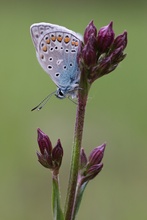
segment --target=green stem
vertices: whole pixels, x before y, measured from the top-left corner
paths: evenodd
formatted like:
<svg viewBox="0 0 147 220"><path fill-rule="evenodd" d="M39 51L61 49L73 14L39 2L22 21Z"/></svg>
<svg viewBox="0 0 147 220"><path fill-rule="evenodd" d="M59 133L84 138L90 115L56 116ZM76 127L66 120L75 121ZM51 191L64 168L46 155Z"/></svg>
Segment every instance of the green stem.
<svg viewBox="0 0 147 220"><path fill-rule="evenodd" d="M80 88L78 97L78 103L77 110L75 127L74 140L72 152L71 166L70 170L70 174L68 187L66 200L65 207L65 213L64 211L65 220L72 220L72 217L74 209L74 203L76 190L78 173L79 167L79 161L81 145L82 139L84 122L85 110L87 99L89 88L86 77L86 74L82 73L84 74L81 74L81 79Z"/></svg>
<svg viewBox="0 0 147 220"><path fill-rule="evenodd" d="M52 194L52 198L53 214L53 219L56 220L64 220L64 218L60 203L60 197L59 182L59 176L58 172L54 172L53 170L52 177L53 185Z"/></svg>
<svg viewBox="0 0 147 220"><path fill-rule="evenodd" d="M74 220L78 212L81 202L83 195L83 194L88 183L88 181L81 185L81 180L77 185L76 193L75 198L75 206L73 212L73 217L72 215L73 220Z"/></svg>

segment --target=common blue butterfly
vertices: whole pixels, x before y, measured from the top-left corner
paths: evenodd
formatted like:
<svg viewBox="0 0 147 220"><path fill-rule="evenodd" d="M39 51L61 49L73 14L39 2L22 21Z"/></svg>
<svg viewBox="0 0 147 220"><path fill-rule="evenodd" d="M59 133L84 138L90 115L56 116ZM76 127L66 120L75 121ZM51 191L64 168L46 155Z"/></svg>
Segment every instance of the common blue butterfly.
<svg viewBox="0 0 147 220"><path fill-rule="evenodd" d="M83 39L81 35L70 30L62 26L57 25L48 23L42 23L38 23L31 25L30 30L31 35L36 51L37 58L41 66L49 75L57 87L55 94L58 98L62 99L68 97L75 98L77 95L77 91L79 87L80 74L80 70L78 64L77 57L78 59L78 53L82 43Z"/></svg>

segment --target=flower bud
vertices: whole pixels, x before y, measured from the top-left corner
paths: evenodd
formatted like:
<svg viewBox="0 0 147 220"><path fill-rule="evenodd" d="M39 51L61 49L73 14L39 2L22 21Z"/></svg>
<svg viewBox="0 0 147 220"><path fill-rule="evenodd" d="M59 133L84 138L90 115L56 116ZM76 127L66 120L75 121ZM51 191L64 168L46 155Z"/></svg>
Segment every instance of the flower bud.
<svg viewBox="0 0 147 220"><path fill-rule="evenodd" d="M90 180L94 178L94 177L98 175L98 173L102 170L103 166L103 164L101 163L99 164L95 164L89 168L87 172L87 176L88 180Z"/></svg>
<svg viewBox="0 0 147 220"><path fill-rule="evenodd" d="M96 37L97 33L97 30L93 23L93 21L91 21L86 28L84 34L84 43L86 44L87 43L89 38L92 34Z"/></svg>
<svg viewBox="0 0 147 220"><path fill-rule="evenodd" d="M100 77L106 74L107 74L108 71L111 65L111 57L107 57L105 58L99 63L98 68L100 73L99 76Z"/></svg>
<svg viewBox="0 0 147 220"><path fill-rule="evenodd" d="M54 164L55 167L56 165L58 169L59 168L61 164L63 155L63 149L59 138L56 145L53 149L52 152L52 160Z"/></svg>
<svg viewBox="0 0 147 220"><path fill-rule="evenodd" d="M117 66L119 62L120 62L125 58L126 54L123 54L123 46L122 46L118 48L113 51L110 56L111 57L112 65L115 64L117 64Z"/></svg>
<svg viewBox="0 0 147 220"><path fill-rule="evenodd" d="M38 152L37 153L38 160L41 164L42 165L46 168L52 169L52 162L51 155L47 155L47 154L44 155Z"/></svg>
<svg viewBox="0 0 147 220"><path fill-rule="evenodd" d="M83 60L86 66L87 65L89 67L94 65L95 63L96 65L97 55L96 57L96 52L92 45L90 41L88 41L86 45L84 47L82 51L82 54Z"/></svg>
<svg viewBox="0 0 147 220"><path fill-rule="evenodd" d="M102 170L103 166L103 165L101 162L100 164L96 164L92 166L86 171L85 176L82 176L81 181L81 185L85 184L84 183L89 181L96 177L101 170Z"/></svg>
<svg viewBox="0 0 147 220"><path fill-rule="evenodd" d="M38 135L38 143L40 151L41 152L37 152L38 161L45 167L50 169L50 170L58 172L61 165L63 154L63 149L59 138L56 145L54 148L53 148L50 140L48 136L43 132L39 129L37 129Z"/></svg>
<svg viewBox="0 0 147 220"><path fill-rule="evenodd" d="M114 49L118 48L123 47L123 51L127 45L127 33L125 30L124 33L117 36L114 40L113 47Z"/></svg>
<svg viewBox="0 0 147 220"><path fill-rule="evenodd" d="M91 153L89 157L88 161L87 163L87 158L84 152L84 149L81 149L81 154L80 161L81 159L81 164L83 164L83 166L80 171L79 174L79 178L78 176L81 185L97 176L98 174L101 170L103 166L103 162L102 164L101 162L103 158L106 145L105 143L100 146L96 147Z"/></svg>
<svg viewBox="0 0 147 220"><path fill-rule="evenodd" d="M97 44L99 52L99 53L103 53L108 51L114 40L114 32L112 28L113 22L110 22L110 24L101 28L98 33L97 40Z"/></svg>
<svg viewBox="0 0 147 220"><path fill-rule="evenodd" d="M95 148L91 153L89 157L89 165L87 166L92 166L96 164L99 164L101 161L104 155L104 151L105 151L106 144L105 143L103 144L102 145Z"/></svg>
<svg viewBox="0 0 147 220"><path fill-rule="evenodd" d="M42 130L38 128L37 130L38 134L38 139L37 139L40 150L40 151L43 155L45 150L49 153L47 154L51 154L52 148L52 144L48 136L42 131L40 131Z"/></svg>
<svg viewBox="0 0 147 220"><path fill-rule="evenodd" d="M83 148L81 148L80 155L80 168L82 169L86 166L87 162L87 158Z"/></svg>

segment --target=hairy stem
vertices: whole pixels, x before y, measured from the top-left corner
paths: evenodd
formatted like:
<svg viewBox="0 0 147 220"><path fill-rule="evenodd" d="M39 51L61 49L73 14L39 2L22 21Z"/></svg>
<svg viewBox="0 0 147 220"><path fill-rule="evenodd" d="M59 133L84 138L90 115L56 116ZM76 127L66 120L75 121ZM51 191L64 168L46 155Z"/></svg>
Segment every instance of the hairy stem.
<svg viewBox="0 0 147 220"><path fill-rule="evenodd" d="M65 220L72 220L72 217L74 209L74 202L76 190L78 173L79 167L79 161L81 145L83 132L84 121L85 111L88 93L89 88L85 74L81 74L80 88L83 88L79 90L78 103L76 116L75 131L74 136L74 140L72 152L71 166L70 171L69 183L68 187L66 200L65 207Z"/></svg>

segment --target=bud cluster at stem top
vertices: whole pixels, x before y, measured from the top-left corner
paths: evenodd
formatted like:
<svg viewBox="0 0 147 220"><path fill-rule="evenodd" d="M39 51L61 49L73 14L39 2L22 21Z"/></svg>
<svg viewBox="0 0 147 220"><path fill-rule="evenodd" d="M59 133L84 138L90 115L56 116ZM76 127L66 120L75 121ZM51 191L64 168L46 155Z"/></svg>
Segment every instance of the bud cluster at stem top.
<svg viewBox="0 0 147 220"><path fill-rule="evenodd" d="M41 129L37 129L38 135L38 139L37 139L40 151L41 152L37 152L38 160L43 166L52 170L58 172L59 169L61 165L62 161L63 153L63 149L59 138L56 145L53 149L52 144L49 138Z"/></svg>
<svg viewBox="0 0 147 220"><path fill-rule="evenodd" d="M81 149L80 158L80 165L79 178L81 185L86 182L92 179L96 176L98 175L98 174L101 170L103 166L103 163L101 162L103 158L106 145L105 143L100 146L96 147L90 154L89 158L87 158L83 148Z"/></svg>
<svg viewBox="0 0 147 220"><path fill-rule="evenodd" d="M121 61L125 58L126 54L123 53L123 52L127 45L127 33L126 31L115 38L115 34L113 30L113 22L111 21L107 26L101 27L99 31L98 31L93 23L93 21L91 21L86 28L84 34L84 42L82 46L81 52L79 56L79 65L82 73L82 69L86 69L86 72L88 72L88 79L90 84L98 78L113 71Z"/></svg>

